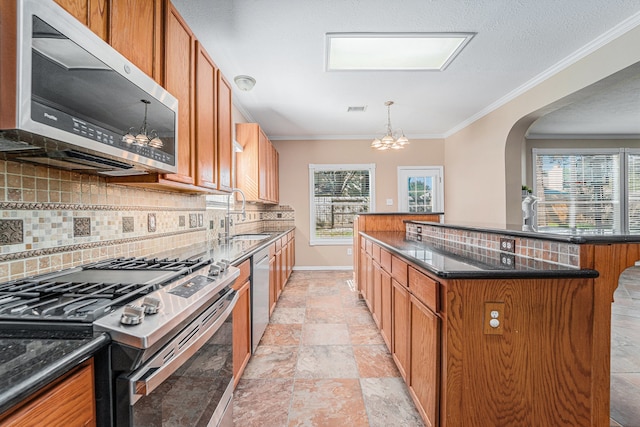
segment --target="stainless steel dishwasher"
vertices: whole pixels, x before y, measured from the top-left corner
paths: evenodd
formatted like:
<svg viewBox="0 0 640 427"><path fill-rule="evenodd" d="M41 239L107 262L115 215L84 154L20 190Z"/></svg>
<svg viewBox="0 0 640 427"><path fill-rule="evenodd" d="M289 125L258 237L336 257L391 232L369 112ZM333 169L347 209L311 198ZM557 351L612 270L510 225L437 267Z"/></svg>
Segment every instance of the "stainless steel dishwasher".
<svg viewBox="0 0 640 427"><path fill-rule="evenodd" d="M269 321L269 249L268 247L255 253L252 257L251 303L252 335L252 353L254 353L257 347Z"/></svg>

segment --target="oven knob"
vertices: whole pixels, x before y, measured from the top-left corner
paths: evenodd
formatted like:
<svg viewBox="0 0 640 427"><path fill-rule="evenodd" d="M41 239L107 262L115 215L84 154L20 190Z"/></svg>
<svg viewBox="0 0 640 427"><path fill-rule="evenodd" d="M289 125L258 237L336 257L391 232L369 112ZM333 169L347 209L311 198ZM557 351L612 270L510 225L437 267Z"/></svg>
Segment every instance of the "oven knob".
<svg viewBox="0 0 640 427"><path fill-rule="evenodd" d="M144 309L143 307L131 304L129 304L124 306L124 309L121 318L120 323L127 325L136 325L141 323L144 317Z"/></svg>
<svg viewBox="0 0 640 427"><path fill-rule="evenodd" d="M151 315L156 314L159 310L160 304L160 300L157 298L149 296L146 296L142 302L142 306L146 315Z"/></svg>
<svg viewBox="0 0 640 427"><path fill-rule="evenodd" d="M211 277L214 276L218 276L220 273L220 267L216 265L211 265L209 270L209 274L207 274Z"/></svg>
<svg viewBox="0 0 640 427"><path fill-rule="evenodd" d="M215 264L220 268L221 273L222 272L225 272L230 264L228 261L223 259Z"/></svg>

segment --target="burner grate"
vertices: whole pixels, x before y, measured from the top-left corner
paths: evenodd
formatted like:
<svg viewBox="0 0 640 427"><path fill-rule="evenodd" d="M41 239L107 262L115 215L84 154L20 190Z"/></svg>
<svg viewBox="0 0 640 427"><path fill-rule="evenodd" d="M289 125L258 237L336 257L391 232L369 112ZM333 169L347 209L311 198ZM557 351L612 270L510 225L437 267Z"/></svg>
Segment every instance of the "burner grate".
<svg viewBox="0 0 640 427"><path fill-rule="evenodd" d="M41 282L28 280L7 283L0 288L0 318L67 320L86 322L91 322L118 307L147 294L156 288L153 284L110 283L68 282Z"/></svg>
<svg viewBox="0 0 640 427"><path fill-rule="evenodd" d="M186 268L192 270L208 264L212 261L200 258L189 260L183 260L164 258L165 259L153 258L118 258L95 263L84 267L86 269L102 269L125 270L146 270L150 269L173 270L178 270Z"/></svg>

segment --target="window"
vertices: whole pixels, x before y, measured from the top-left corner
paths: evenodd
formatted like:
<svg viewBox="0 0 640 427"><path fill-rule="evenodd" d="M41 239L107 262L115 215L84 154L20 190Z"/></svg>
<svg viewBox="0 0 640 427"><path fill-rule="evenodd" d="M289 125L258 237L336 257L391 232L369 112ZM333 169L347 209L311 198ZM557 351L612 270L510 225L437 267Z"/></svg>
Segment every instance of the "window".
<svg viewBox="0 0 640 427"><path fill-rule="evenodd" d="M442 181L443 169L441 166L429 167L401 167L398 167L398 210L401 212L420 213L443 212L443 179Z"/></svg>
<svg viewBox="0 0 640 427"><path fill-rule="evenodd" d="M310 244L317 245L353 244L353 220L356 215L363 212L372 212L374 208L374 181L375 164L361 164L329 165L309 164L310 198Z"/></svg>
<svg viewBox="0 0 640 427"><path fill-rule="evenodd" d="M562 229L576 230L585 232L594 231L606 233L619 232L624 229L623 220L624 207L620 200L625 200L621 184L624 171L624 156L622 150L545 150L533 149L534 172L534 188L537 199L537 224L540 231L558 231ZM640 179L635 178L639 185Z"/></svg>

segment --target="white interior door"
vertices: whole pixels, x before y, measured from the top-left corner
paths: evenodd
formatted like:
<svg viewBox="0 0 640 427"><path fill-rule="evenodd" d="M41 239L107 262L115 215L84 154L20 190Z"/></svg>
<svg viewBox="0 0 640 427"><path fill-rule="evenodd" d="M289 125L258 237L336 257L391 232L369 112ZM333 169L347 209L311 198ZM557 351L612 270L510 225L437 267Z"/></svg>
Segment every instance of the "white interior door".
<svg viewBox="0 0 640 427"><path fill-rule="evenodd" d="M400 212L422 213L435 212L443 212L444 208L443 203L443 168L440 166L418 167L408 167L402 166L398 168L398 208Z"/></svg>

